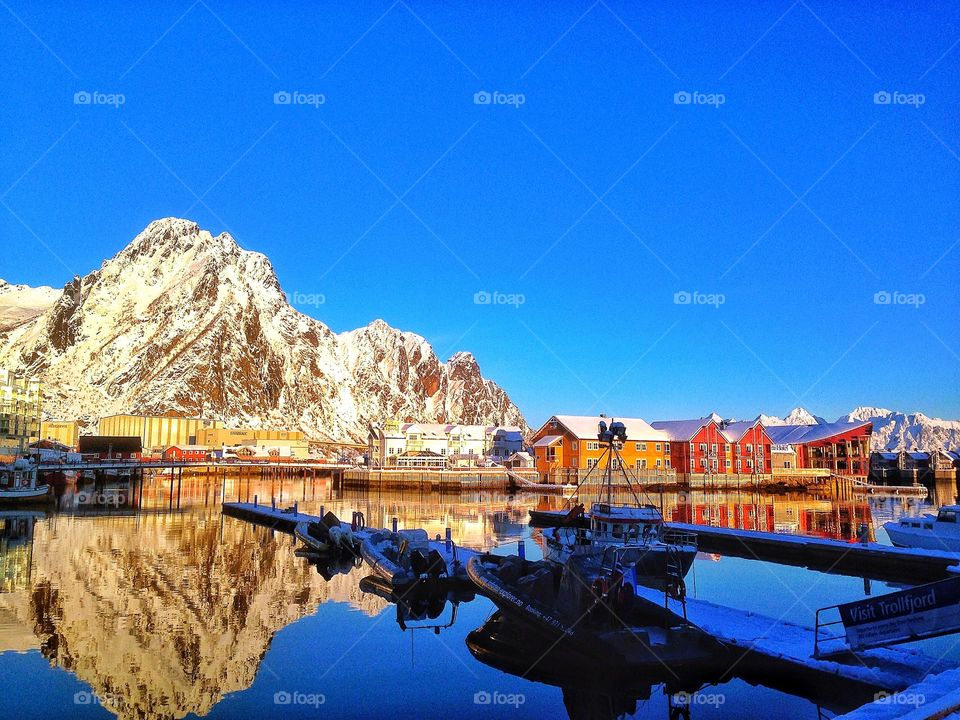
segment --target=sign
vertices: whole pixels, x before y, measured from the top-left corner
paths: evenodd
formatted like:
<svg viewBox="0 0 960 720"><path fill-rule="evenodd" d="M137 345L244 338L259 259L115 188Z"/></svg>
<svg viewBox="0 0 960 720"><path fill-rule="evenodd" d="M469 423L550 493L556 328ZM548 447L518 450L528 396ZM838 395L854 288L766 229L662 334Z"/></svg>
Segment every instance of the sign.
<svg viewBox="0 0 960 720"><path fill-rule="evenodd" d="M849 647L855 650L889 645L938 636L960 631L960 577L940 581L877 597L838 606Z"/></svg>

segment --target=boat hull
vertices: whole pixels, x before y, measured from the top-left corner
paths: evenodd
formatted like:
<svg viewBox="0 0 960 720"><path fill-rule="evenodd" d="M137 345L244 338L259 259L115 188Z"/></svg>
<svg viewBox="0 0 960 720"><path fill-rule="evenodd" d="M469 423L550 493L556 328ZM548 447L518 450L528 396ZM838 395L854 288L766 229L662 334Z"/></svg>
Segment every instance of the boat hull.
<svg viewBox="0 0 960 720"><path fill-rule="evenodd" d="M905 527L896 522L892 522L883 525L893 545L898 547L913 548L960 553L960 533L948 535L935 526L931 528L917 528Z"/></svg>
<svg viewBox="0 0 960 720"><path fill-rule="evenodd" d="M9 505L33 503L38 503L48 500L51 496L51 488L47 485L40 485L34 488L16 489L8 489L0 490L0 505Z"/></svg>

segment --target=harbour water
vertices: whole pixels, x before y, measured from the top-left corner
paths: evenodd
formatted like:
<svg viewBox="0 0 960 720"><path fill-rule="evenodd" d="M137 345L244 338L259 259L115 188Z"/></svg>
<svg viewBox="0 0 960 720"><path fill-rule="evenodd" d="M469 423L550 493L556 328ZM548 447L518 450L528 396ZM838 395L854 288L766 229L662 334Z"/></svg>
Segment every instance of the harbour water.
<svg viewBox="0 0 960 720"><path fill-rule="evenodd" d="M350 718L401 717L515 718L540 717L669 717L672 699L659 678L635 678L628 687L606 685L588 669L532 659L528 671L512 674L478 660L468 646L468 635L488 622L495 609L485 598L446 607L436 616L407 622L422 629L402 631L395 606L359 588L365 568L318 568L296 555L293 537L221 515L220 501L277 497L283 505L297 501L302 512L318 513L321 506L347 519L355 509L363 512L368 526L388 526L394 516L402 527L423 527L434 536L449 528L461 544L509 555L522 540L529 558L540 554L539 531L527 527L528 510L558 505L559 498L482 492L427 494L414 490L368 491L336 488L330 480L247 481L231 478L224 483L186 476L178 497L171 497L168 478L146 477L140 507L134 510L124 487L67 484L58 490L57 507L44 511L4 511L0 561L0 670L9 690L0 694L0 716L24 718L69 717ZM707 523L738 513L745 523L775 522L777 529L854 540L864 521L882 542L881 523L904 514L913 515L954 499L956 487L937 487L930 502L909 498L826 497L728 492L671 494L653 497L668 518L680 511ZM691 596L812 626L816 608L894 590L886 584L770 563L700 554L686 582ZM812 693L754 685L733 667L711 676L706 687L687 686L690 717L729 718L756 717L827 718L856 706L863 698L811 697ZM960 661L954 637L924 642L925 652Z"/></svg>

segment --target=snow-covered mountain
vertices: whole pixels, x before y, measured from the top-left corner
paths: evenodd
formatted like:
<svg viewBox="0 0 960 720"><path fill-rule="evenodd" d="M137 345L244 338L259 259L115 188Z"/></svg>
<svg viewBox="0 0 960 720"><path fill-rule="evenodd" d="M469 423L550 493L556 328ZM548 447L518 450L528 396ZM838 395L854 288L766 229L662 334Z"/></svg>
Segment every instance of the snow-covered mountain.
<svg viewBox="0 0 960 720"><path fill-rule="evenodd" d="M789 414L782 418L776 416L760 415L761 422L765 425L771 426L776 425L806 425L819 424L827 422L824 418L812 414L802 407L796 407Z"/></svg>
<svg viewBox="0 0 960 720"><path fill-rule="evenodd" d="M526 425L520 411L498 385L482 377L477 361L468 353L458 353L444 364L421 336L392 328L380 319L358 330L336 334L321 322L300 313L290 305L266 256L241 249L227 232L214 237L188 220L168 218L154 221L123 250L86 277L76 277L54 296L43 289L16 291L31 301L17 306L14 294L0 286L0 310L6 296L9 316L19 320L0 325L0 365L39 374L46 386L45 415L91 422L104 415L124 412L149 413L177 412L221 419L233 426L268 426L301 429L313 438L365 440L367 423L387 418Z"/></svg>
<svg viewBox="0 0 960 720"><path fill-rule="evenodd" d="M931 418L919 412L909 414L881 408L861 406L838 418L836 422L856 422L869 421L873 423L872 450L917 450L960 449L960 421ZM803 408L796 408L784 418L774 416L760 415L761 421L766 425L821 424L829 421L813 415Z"/></svg>
<svg viewBox="0 0 960 720"><path fill-rule="evenodd" d="M61 291L47 286L31 287L24 285L11 285L0 278L0 334L4 333L32 320L52 306L60 295Z"/></svg>

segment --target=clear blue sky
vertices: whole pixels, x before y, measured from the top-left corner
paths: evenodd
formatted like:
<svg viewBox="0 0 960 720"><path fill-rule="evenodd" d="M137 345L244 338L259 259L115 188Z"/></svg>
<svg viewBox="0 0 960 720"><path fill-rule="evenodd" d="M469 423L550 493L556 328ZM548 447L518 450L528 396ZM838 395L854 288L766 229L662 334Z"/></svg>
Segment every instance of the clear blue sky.
<svg viewBox="0 0 960 720"><path fill-rule="evenodd" d="M553 412L603 412L656 419L719 412L732 417L785 412L798 403L831 418L861 403L960 418L960 204L960 6L902 10L899 3L678 3L570 2L535 11L526 4L365 3L349 8L302 3L34 3L6 0L0 14L3 53L0 174L1 277L13 282L60 285L95 268L158 216L187 216L215 233L229 229L242 246L268 254L286 291L325 296L325 304L300 308L341 332L380 318L425 336L442 356L468 348L537 425ZM876 305L874 295L882 291L922 294L923 304L900 304ZM523 295L522 306L474 303L478 291ZM81 104L73 98L80 91L123 95L123 105ZM723 305L675 304L674 293L722 294ZM323 104L274 104L280 91L323 95ZM479 91L522 94L523 104L474 103ZM675 102L677 92L701 93L688 105ZM880 91L903 93L885 104L874 101Z"/></svg>

